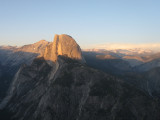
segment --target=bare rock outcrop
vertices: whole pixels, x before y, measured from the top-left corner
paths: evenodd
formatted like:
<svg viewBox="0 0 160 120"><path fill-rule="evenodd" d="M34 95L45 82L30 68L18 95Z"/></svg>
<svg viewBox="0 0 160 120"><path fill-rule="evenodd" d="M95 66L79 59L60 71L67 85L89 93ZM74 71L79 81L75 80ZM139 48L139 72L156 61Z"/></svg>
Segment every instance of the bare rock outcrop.
<svg viewBox="0 0 160 120"><path fill-rule="evenodd" d="M44 54L45 49L49 44L51 42L49 42L45 40L42 40L33 44L25 45L21 47L16 49L15 52L26 52L33 53L37 53L41 56L45 55Z"/></svg>
<svg viewBox="0 0 160 120"><path fill-rule="evenodd" d="M80 48L74 40L74 39L67 35L56 35L53 43L50 43L47 47L45 51L44 57L35 58L31 65L25 65L21 67L14 78L10 88L8 94L5 98L0 105L0 119L3 120L159 120L160 116L160 103L159 99L155 99L144 93L138 89L128 84L117 78L103 72L99 71L77 61L78 60L84 62L81 52ZM53 61L52 64L47 64L51 62L49 62L46 60ZM117 60L115 63L117 64Z"/></svg>
<svg viewBox="0 0 160 120"><path fill-rule="evenodd" d="M67 58L62 56L58 56L56 63L60 64L57 70L55 67L48 64L47 61L42 58L36 58L30 66L23 66L16 75L10 89L9 94L4 102L0 106L0 119L3 120L159 120L160 116L160 109L159 107L160 103L158 99L153 99L145 94L139 90L130 85L125 83L117 78L100 71L91 68L72 59ZM54 77L52 77L53 71L57 71L54 73Z"/></svg>
<svg viewBox="0 0 160 120"><path fill-rule="evenodd" d="M44 55L45 60L49 60L54 62L57 61L58 56L60 55L65 56L69 58L77 60L83 62L85 62L84 57L83 59L82 53L80 47L72 37L68 35L63 34L61 35L55 35L53 43L51 43L46 47Z"/></svg>

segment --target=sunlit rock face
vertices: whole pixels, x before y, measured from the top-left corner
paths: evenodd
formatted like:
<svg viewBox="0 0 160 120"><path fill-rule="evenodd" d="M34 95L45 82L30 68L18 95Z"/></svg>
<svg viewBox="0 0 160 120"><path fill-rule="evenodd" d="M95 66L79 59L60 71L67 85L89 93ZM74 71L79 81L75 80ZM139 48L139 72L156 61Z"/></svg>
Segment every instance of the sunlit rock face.
<svg viewBox="0 0 160 120"><path fill-rule="evenodd" d="M25 45L21 47L14 50L16 52L22 52L35 53L39 54L41 56L45 55L44 54L45 49L50 43L50 42L43 40L40 41L33 44Z"/></svg>
<svg viewBox="0 0 160 120"><path fill-rule="evenodd" d="M54 42L49 44L45 51L44 57L39 57L35 59L30 65L24 65L18 70L11 85L7 95L0 104L0 120L159 120L160 116L160 101L157 99L153 99L139 90L117 78L105 73L89 67L87 64L83 64L80 62L84 62L81 52L80 47L76 43L73 38L67 35L56 35ZM125 68L122 64L121 66ZM78 62L77 60L82 61Z"/></svg>
<svg viewBox="0 0 160 120"><path fill-rule="evenodd" d="M76 42L72 37L68 35L63 34L61 35L55 35L53 43L51 43L46 47L44 55L45 60L49 60L54 62L58 60L57 59L59 55L66 56L66 57L81 61L81 62L85 62L84 58L82 56L81 50L79 46Z"/></svg>

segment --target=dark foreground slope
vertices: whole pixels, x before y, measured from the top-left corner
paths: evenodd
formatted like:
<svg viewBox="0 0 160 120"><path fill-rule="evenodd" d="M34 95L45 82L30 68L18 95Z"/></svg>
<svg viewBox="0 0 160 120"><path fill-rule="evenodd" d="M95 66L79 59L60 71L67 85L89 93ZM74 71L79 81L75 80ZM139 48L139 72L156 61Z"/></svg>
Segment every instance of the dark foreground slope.
<svg viewBox="0 0 160 120"><path fill-rule="evenodd" d="M38 58L33 61L32 65L28 66L23 66L16 75L11 87L9 95L6 98L1 105L1 119L30 120L107 120L159 120L160 114L159 101L151 98L146 95L140 91L126 84L120 80L116 78L104 73L88 67L87 66L76 61L65 57L59 56L56 64L50 61L46 61L42 58Z"/></svg>
<svg viewBox="0 0 160 120"><path fill-rule="evenodd" d="M41 55L41 57L44 53L44 50L49 43L49 42L43 40L33 44L27 45L20 47L16 48L18 47L4 46L0 46L0 102L5 97L6 93L7 92L11 82L12 82L14 76L22 64L31 64L34 59L38 56Z"/></svg>

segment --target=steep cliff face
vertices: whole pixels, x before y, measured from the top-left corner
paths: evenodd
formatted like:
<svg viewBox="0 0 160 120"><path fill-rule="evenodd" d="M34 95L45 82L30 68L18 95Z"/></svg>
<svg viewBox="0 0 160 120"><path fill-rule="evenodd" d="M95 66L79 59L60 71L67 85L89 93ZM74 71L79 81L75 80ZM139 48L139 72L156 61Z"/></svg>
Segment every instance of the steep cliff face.
<svg viewBox="0 0 160 120"><path fill-rule="evenodd" d="M159 114L160 110L158 101L151 98L146 95L140 91L124 83L120 80L107 74L98 71L76 61L59 55L57 62L50 65L42 58L39 58L34 61L31 66L23 66L17 74L10 90L10 93L6 99L7 103L3 103L5 107L1 112L1 117L5 118L6 110L8 115L11 115L9 119L22 120L98 120L136 120L134 119L141 120L143 119L148 120L157 120L160 118ZM2 109L2 103L1 106Z"/></svg>
<svg viewBox="0 0 160 120"><path fill-rule="evenodd" d="M63 34L61 35L55 35L53 43L52 43L46 48L45 52L44 57L46 60L50 60L54 62L57 60L58 55L60 55L68 57L72 59L78 60L82 62L85 62L84 58L82 56L81 50L79 46L74 39L70 36Z"/></svg>
<svg viewBox="0 0 160 120"><path fill-rule="evenodd" d="M34 59L38 56L40 55L43 56L46 46L50 43L44 40L42 40L40 41L33 44L27 45L20 47L2 46L0 48L0 62L1 66L0 67L1 71L0 80L0 103L3 98L4 98L9 87L11 82L12 82L14 76L22 64L31 64Z"/></svg>
<svg viewBox="0 0 160 120"><path fill-rule="evenodd" d="M75 42L70 36L63 35L57 36L56 34L54 42L47 47L45 52L44 57L40 57L35 59L31 65L26 65L21 67L15 76L13 82L11 86L8 94L0 105L0 119L9 120L74 120L136 120L159 120L160 116L159 114L160 110L159 106L160 102L146 95L142 92L131 86L112 76L89 67L81 62L84 62L79 46Z"/></svg>

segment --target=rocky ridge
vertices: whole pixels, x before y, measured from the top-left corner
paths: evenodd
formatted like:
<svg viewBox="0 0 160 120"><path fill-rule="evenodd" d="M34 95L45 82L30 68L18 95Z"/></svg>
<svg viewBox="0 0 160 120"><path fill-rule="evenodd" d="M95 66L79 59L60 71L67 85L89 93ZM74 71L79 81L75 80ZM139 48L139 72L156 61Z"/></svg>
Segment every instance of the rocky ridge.
<svg viewBox="0 0 160 120"><path fill-rule="evenodd" d="M26 45L21 47L11 46L0 46L0 103L3 98L4 98L9 87L11 82L12 82L14 76L20 67L21 65L26 64L28 65L31 64L34 59L38 56L43 56L46 46L50 43L44 40L42 40L33 44Z"/></svg>
<svg viewBox="0 0 160 120"><path fill-rule="evenodd" d="M25 45L14 50L16 52L20 52L18 51L22 52L37 53L41 56L45 55L44 54L45 49L49 44L51 42L49 42L45 40L41 40L33 44Z"/></svg>
<svg viewBox="0 0 160 120"><path fill-rule="evenodd" d="M159 100L153 98L137 89L112 76L97 70L89 67L86 65L81 63L83 60L81 55L79 49L78 45L74 44L78 47L76 48L70 44L66 47L64 42L69 42L71 38L67 39L63 39L59 44L58 40L58 36L56 36L54 43L58 43L53 45L52 42L46 49L46 51L43 57L36 58L31 65L26 65L21 67L17 73L12 84L8 95L1 104L0 119L11 120L63 120L107 120L143 120L141 119L150 120L157 120L160 118L159 111L160 113L160 108L158 107L160 104ZM48 60L53 63L48 65ZM78 52L78 57L74 54ZM64 49L58 46L64 46ZM64 51L68 49L70 52Z"/></svg>

